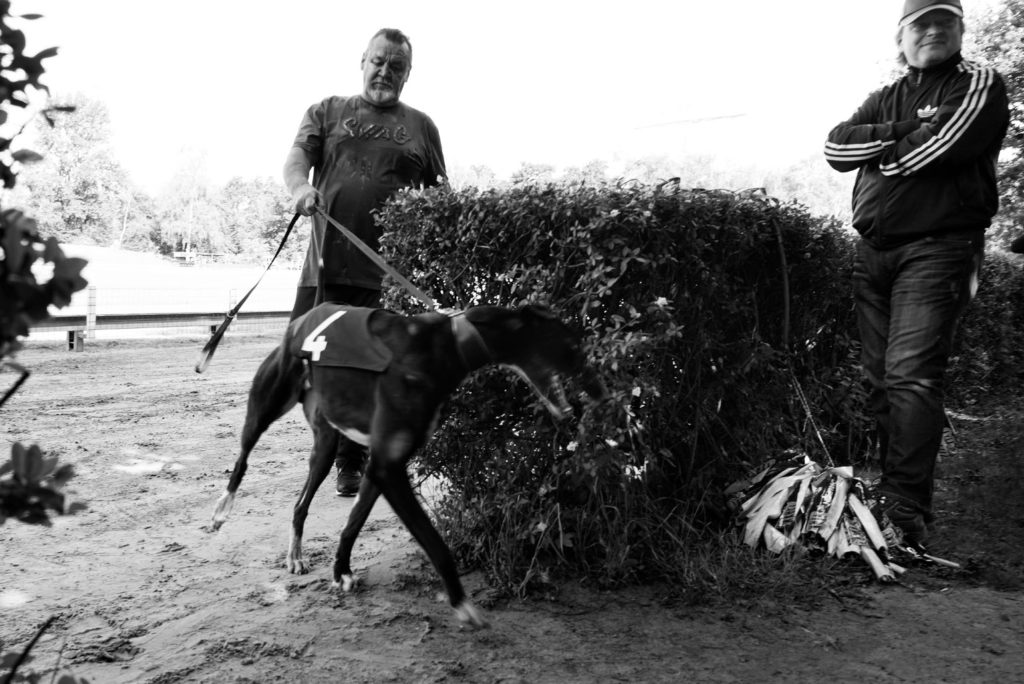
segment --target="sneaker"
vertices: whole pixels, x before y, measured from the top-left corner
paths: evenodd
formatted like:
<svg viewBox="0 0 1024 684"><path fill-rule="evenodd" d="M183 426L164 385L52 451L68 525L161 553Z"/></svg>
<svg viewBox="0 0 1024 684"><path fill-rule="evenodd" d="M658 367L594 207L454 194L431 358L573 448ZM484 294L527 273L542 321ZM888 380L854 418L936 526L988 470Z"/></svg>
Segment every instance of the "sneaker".
<svg viewBox="0 0 1024 684"><path fill-rule="evenodd" d="M876 493L869 507L885 533L888 521L897 533L898 539L892 540L897 544L901 543L921 551L928 535L925 514L915 506L905 501L884 493Z"/></svg>
<svg viewBox="0 0 1024 684"><path fill-rule="evenodd" d="M338 496L351 497L356 495L359 490L361 479L361 473L358 471L351 471L338 469L337 475L336 492Z"/></svg>

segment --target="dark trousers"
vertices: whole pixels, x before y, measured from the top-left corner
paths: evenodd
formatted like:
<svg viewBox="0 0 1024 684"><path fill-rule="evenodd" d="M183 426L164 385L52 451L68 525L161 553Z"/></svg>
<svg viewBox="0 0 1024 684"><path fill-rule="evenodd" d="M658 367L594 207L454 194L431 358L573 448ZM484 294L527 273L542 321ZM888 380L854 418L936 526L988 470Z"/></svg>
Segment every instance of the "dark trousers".
<svg viewBox="0 0 1024 684"><path fill-rule="evenodd" d="M354 306L372 308L379 308L381 304L381 294L378 290L343 284L325 284L325 294L323 301ZM289 320L293 320L312 309L316 300L317 286L298 286L292 311Z"/></svg>
<svg viewBox="0 0 1024 684"><path fill-rule="evenodd" d="M934 480L934 470L944 427L944 380L958 320L975 293L983 255L983 238L973 239L925 238L894 249L878 250L862 241L858 245L854 271L854 292L865 374L870 384L869 409L876 419L882 475L879 490L915 505L930 519Z"/></svg>
<svg viewBox="0 0 1024 684"><path fill-rule="evenodd" d="M381 292L377 290L342 284L325 284L324 301L361 307L376 308L381 307ZM338 469L352 472L361 470L366 459L366 448L341 435L335 458L335 464ZM293 320L312 309L316 300L317 287L298 286L290 320Z"/></svg>

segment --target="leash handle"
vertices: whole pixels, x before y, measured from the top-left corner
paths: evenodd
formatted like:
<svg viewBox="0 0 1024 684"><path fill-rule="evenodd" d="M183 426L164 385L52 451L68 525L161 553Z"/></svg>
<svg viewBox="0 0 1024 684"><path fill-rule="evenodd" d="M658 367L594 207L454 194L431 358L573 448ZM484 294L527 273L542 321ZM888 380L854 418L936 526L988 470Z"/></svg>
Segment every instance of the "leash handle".
<svg viewBox="0 0 1024 684"><path fill-rule="evenodd" d="M5 361L0 363L0 367L7 367L19 373L19 377L9 389L5 392L0 400L0 406L3 406L7 401L20 387L28 378L31 374L28 369L12 361Z"/></svg>
<svg viewBox="0 0 1024 684"><path fill-rule="evenodd" d="M300 217L300 213L295 213L288 225L286 230L276 251L264 271L250 289L226 315L224 320L213 334L200 353L200 357L195 366L195 373L203 373L208 366L221 339L243 305L262 280L280 254L289 236Z"/></svg>
<svg viewBox="0 0 1024 684"><path fill-rule="evenodd" d="M340 232L362 252L387 274L405 288L411 295L433 311L438 309L436 302L430 297L416 287L383 259L378 253L371 248L350 230L329 215L319 207L315 207L314 211L320 214L326 221ZM324 269L320 268L321 274Z"/></svg>

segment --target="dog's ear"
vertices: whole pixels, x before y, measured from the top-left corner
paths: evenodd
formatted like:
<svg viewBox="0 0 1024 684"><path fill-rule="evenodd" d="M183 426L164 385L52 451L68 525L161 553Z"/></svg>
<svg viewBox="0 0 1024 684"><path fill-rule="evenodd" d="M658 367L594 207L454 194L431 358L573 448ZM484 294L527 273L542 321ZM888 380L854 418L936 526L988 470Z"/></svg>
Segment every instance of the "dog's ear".
<svg viewBox="0 0 1024 684"><path fill-rule="evenodd" d="M547 306L538 304L528 304L522 307L522 310L524 314L533 316L545 320L558 320L557 316L551 308Z"/></svg>
<svg viewBox="0 0 1024 684"><path fill-rule="evenodd" d="M509 317L513 310L506 307L491 305L480 305L466 309L464 313L466 318L470 323L477 324L487 324L498 323Z"/></svg>
<svg viewBox="0 0 1024 684"><path fill-rule="evenodd" d="M479 306L470 308L466 312L466 318L473 324L500 324L511 332L517 331L525 326L546 321L559 320L555 313L547 306L536 304L527 304L515 309L497 306Z"/></svg>
<svg viewBox="0 0 1024 684"><path fill-rule="evenodd" d="M557 316L548 306L537 304L527 304L515 309L504 309L506 316L502 323L510 332L516 332L522 328L553 321L560 321Z"/></svg>

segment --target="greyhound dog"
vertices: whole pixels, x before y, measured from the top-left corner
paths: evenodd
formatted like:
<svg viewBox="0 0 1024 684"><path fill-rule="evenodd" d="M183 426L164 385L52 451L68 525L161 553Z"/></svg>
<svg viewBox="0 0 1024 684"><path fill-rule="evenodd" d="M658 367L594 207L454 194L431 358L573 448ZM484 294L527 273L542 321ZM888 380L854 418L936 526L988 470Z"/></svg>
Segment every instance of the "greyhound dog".
<svg viewBox="0 0 1024 684"><path fill-rule="evenodd" d="M292 534L285 564L291 573L306 573L309 568L302 554L303 527L312 498L331 469L340 438L369 446L369 457L359 491L337 548L332 587L350 591L355 581L349 561L353 545L378 496L382 494L428 556L442 580L459 622L475 628L488 626L483 614L465 595L452 554L418 502L408 476L407 465L414 453L427 442L437 423L441 406L472 371L492 363L510 367L528 382L554 417L563 418L571 411L562 385L561 376L578 375L585 393L598 400L606 390L592 370L585 365L580 337L545 307L530 304L519 308L476 306L455 314L428 313L406 316L380 309L365 309L323 303L290 324L283 341L260 365L250 389L240 455L212 517L214 531L225 522L246 469L249 454L268 427L300 402L314 435L308 476L294 509Z"/></svg>

